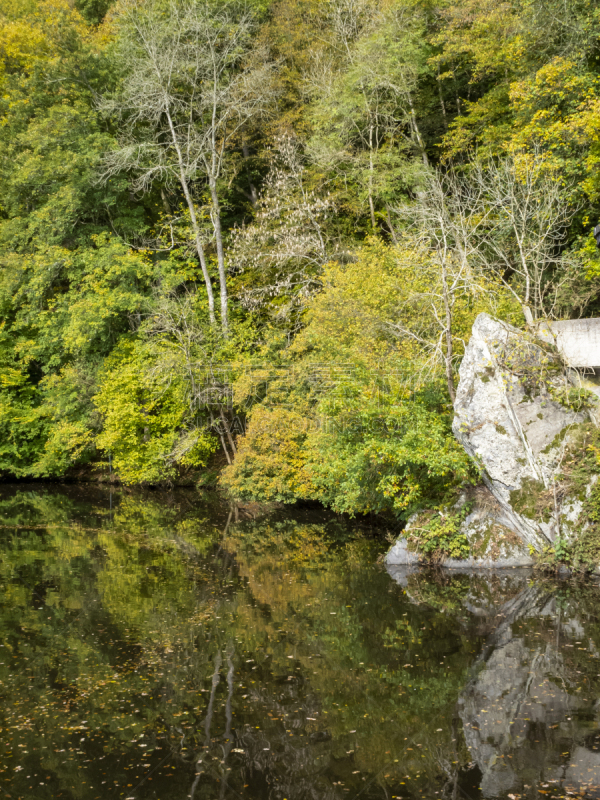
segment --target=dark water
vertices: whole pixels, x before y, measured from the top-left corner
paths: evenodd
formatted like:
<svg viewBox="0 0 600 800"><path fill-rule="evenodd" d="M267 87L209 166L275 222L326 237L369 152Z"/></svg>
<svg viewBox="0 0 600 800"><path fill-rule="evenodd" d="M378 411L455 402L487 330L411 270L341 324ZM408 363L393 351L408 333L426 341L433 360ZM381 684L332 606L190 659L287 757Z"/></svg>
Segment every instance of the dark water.
<svg viewBox="0 0 600 800"><path fill-rule="evenodd" d="M495 576L388 573L376 558L386 543L363 529L323 515L255 515L204 503L192 495L136 495L6 486L0 492L0 797L34 799L236 800L334 800L338 799L600 797L600 589L594 585L540 580L516 572Z"/></svg>

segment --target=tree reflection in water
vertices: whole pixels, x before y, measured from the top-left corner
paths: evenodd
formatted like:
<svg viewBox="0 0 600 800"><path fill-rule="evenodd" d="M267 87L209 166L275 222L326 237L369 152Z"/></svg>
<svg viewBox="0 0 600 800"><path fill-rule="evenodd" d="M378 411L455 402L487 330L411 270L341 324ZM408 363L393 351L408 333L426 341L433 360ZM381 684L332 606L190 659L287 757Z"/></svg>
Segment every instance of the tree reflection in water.
<svg viewBox="0 0 600 800"><path fill-rule="evenodd" d="M596 617L600 590L595 585L532 581L531 574L451 575L384 569L375 558L386 543L373 532L322 513L252 515L186 494L111 494L96 490L20 486L0 491L0 693L0 788L12 798L78 798L305 800L487 797L600 796L600 732L597 719L600 631Z"/></svg>

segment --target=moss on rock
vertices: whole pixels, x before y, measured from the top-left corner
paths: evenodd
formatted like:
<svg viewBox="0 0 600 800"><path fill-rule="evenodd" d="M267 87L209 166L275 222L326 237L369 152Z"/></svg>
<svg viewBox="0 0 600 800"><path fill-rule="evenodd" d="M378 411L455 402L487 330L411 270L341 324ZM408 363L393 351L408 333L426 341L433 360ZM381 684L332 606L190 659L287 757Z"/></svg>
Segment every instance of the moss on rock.
<svg viewBox="0 0 600 800"><path fill-rule="evenodd" d="M513 509L519 514L534 520L541 518L548 522L551 515L552 509L552 498L548 496L548 492L541 481L531 478L524 478L522 482L521 488L511 491L510 496L510 503Z"/></svg>

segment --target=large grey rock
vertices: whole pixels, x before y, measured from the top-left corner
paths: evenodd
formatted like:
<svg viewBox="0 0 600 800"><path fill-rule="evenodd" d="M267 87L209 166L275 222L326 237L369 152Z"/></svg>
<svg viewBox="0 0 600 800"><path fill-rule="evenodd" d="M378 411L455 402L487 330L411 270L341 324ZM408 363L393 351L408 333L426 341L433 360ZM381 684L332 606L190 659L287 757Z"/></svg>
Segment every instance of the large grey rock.
<svg viewBox="0 0 600 800"><path fill-rule="evenodd" d="M536 335L556 347L567 364L572 367L600 368L600 318L557 321L545 321L539 324Z"/></svg>
<svg viewBox="0 0 600 800"><path fill-rule="evenodd" d="M587 487L564 480L565 462L573 463L592 424L600 425L600 388L590 383L564 360L553 343L530 333L525 333L486 314L480 314L475 321L459 372L453 427L454 435L481 469L482 485L465 493L459 504L472 503L460 529L469 542L469 558L459 560L446 558L438 564L451 569L515 568L533 566L532 551L539 551L558 538L568 539L583 532L587 527L585 507L597 476L591 475ZM386 564L414 565L421 560L411 549L411 528L427 525L432 512L425 512L409 521L402 539L391 549L386 558ZM573 410L573 389L578 400L585 399L585 410ZM412 547L418 544L418 535L412 538Z"/></svg>
<svg viewBox="0 0 600 800"><path fill-rule="evenodd" d="M534 562L519 536L515 534L511 526L511 521L505 514L492 494L483 486L465 492L457 505L459 509L466 502L474 503L474 508L462 524L461 531L466 534L470 544L471 556L467 559L460 559L445 558L437 562L437 566L455 570L502 569L534 566ZM408 522L403 536L399 538L386 554L385 563L389 566L413 567L419 564L424 564L428 561L409 548L409 543L406 537L410 535L412 528L419 523L419 515L414 515Z"/></svg>
<svg viewBox="0 0 600 800"><path fill-rule="evenodd" d="M405 537L400 537L387 553L385 559L385 563L389 565L408 566L418 564L420 560L418 554L409 550L408 547L408 543Z"/></svg>
<svg viewBox="0 0 600 800"><path fill-rule="evenodd" d="M514 531L512 519L489 490L484 485L464 492L457 504L459 508L466 503L472 503L473 509L461 524L461 533L465 534L469 542L471 553L471 558L460 560L447 558L440 563L447 569L510 569L533 566L534 561L520 536Z"/></svg>
<svg viewBox="0 0 600 800"><path fill-rule="evenodd" d="M497 522L518 535L523 543L538 550L556 538L560 528L577 525L578 509L568 498L562 515L559 503L548 503L566 450L578 426L590 419L587 411L576 412L554 400L551 391L565 385L565 374L557 354L541 342L509 325L484 314L477 317L459 372L460 377L455 404L454 433L467 452L482 467L482 479L498 504L493 516ZM537 497L543 499L544 513L535 514Z"/></svg>

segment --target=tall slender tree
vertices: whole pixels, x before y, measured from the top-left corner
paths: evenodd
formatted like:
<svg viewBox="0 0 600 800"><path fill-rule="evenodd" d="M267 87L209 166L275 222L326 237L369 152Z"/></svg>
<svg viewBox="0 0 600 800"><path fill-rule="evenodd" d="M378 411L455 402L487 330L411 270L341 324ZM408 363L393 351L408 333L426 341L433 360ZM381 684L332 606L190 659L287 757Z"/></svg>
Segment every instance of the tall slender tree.
<svg viewBox="0 0 600 800"><path fill-rule="evenodd" d="M158 1L124 0L117 13L118 34L116 52L123 74L120 92L102 100L102 109L117 120L119 146L105 156L102 174L104 181L121 172L131 173L133 190L146 191L155 183L180 185L189 214L195 246L206 287L211 323L215 323L214 295L206 256L207 238L199 219L196 200L199 189L209 190L210 214L218 271L221 323L224 334L228 333L228 295L219 182L228 150L241 129L252 118L262 113L269 98L273 66L254 51L250 57L255 20L252 13L233 4L217 5L202 0L182 3L173 0L167 5Z"/></svg>

